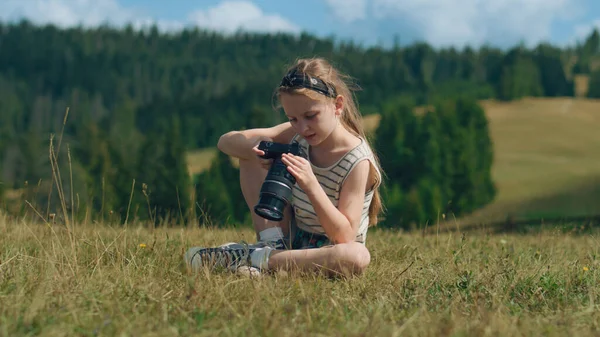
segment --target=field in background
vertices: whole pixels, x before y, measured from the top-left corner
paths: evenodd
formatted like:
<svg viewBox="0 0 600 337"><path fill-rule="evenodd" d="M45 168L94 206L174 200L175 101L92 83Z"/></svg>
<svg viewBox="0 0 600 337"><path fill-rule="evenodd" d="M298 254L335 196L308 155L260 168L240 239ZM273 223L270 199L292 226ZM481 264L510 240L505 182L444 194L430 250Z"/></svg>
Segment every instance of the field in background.
<svg viewBox="0 0 600 337"><path fill-rule="evenodd" d="M499 193L495 201L463 221L492 221L501 220L509 215L519 218L536 218L600 214L600 131L600 101L566 98L549 98L537 99L530 98L510 103L482 102L489 118L491 134L494 143L495 159L493 170L493 178L497 184Z"/></svg>
<svg viewBox="0 0 600 337"><path fill-rule="evenodd" d="M484 232L456 233L422 236L418 233L384 232L374 230L367 241L373 260L363 277L348 279L330 279L322 276L279 273L256 279L222 273L187 274L181 267L183 251L192 245L216 245L231 241L247 240L252 243L255 237L249 230L162 228L152 230L131 225L114 227L105 224L73 226L35 224L28 219L10 220L0 215L0 335L89 336L197 336L305 336L309 335L380 336L414 335L427 336L525 336L542 334L546 336L595 336L600 328L600 291L597 286L600 275L600 245L596 235L580 235L576 233L541 232L535 235L489 235Z"/></svg>
<svg viewBox="0 0 600 337"><path fill-rule="evenodd" d="M573 77L574 84L575 90L575 96L578 97L586 97L589 89L589 75L579 74L574 76Z"/></svg>
<svg viewBox="0 0 600 337"><path fill-rule="evenodd" d="M211 162L215 157L217 149L213 148L205 148L203 149L199 149L188 151L187 156L187 162L188 170L191 175L200 173L210 168Z"/></svg>
<svg viewBox="0 0 600 337"><path fill-rule="evenodd" d="M463 224L503 221L509 216L517 218L535 218L600 214L600 130L600 100L575 99L571 98L528 98L511 102L485 101L481 102L488 116L495 154L495 163L493 169L493 177L498 187L498 195L494 202L470 216L458 220ZM205 149L200 151L191 152L188 158L191 173L197 173L198 168L204 169L211 164L206 161L213 157L215 149ZM371 132L376 129L379 122L379 115L365 116L365 128Z"/></svg>

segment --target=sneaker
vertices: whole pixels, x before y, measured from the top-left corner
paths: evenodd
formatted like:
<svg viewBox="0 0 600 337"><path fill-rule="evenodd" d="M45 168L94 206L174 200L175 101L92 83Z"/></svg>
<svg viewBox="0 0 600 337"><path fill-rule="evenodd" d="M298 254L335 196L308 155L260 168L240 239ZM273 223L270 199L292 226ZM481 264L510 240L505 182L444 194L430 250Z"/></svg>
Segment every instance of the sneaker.
<svg viewBox="0 0 600 337"><path fill-rule="evenodd" d="M267 246L277 250L286 250L287 248L285 241L285 239L278 239L280 240L268 241L260 241L260 240L256 243L252 244L248 244L248 247L252 249L261 248L267 247ZM241 243L231 242L218 246L223 248L242 249L245 244Z"/></svg>
<svg viewBox="0 0 600 337"><path fill-rule="evenodd" d="M250 255L254 250L254 248L250 248L247 244L236 244L236 246L230 247L220 247L210 248L194 247L189 249L186 253L184 257L185 262L188 267L192 271L196 272L205 267L212 269L227 269L235 272L239 267L246 266L251 266Z"/></svg>
<svg viewBox="0 0 600 337"><path fill-rule="evenodd" d="M277 250L284 250L288 249L286 244L285 239L282 238L277 240L271 241L258 241L256 244L252 245L252 248L260 248L267 247L267 246Z"/></svg>

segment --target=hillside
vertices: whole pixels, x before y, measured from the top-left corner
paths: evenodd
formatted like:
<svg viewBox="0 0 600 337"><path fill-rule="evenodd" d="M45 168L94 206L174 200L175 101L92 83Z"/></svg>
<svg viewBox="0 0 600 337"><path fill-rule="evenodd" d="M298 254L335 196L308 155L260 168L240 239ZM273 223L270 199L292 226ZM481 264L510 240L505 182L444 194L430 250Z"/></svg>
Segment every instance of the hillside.
<svg viewBox="0 0 600 337"><path fill-rule="evenodd" d="M600 161L598 157L600 144L600 100L594 100L563 98L528 98L511 102L481 101L489 119L491 136L494 142L495 158L493 176L498 188L498 194L494 202L470 216L460 219L459 223L464 224L501 221L510 215L516 218L538 218L571 215L600 214ZM205 149L189 152L188 157L188 165L191 173L197 173L209 166L214 154L214 149ZM365 118L365 124L368 130L372 130L378 126L378 115L370 115Z"/></svg>
<svg viewBox="0 0 600 337"><path fill-rule="evenodd" d="M489 118L491 134L495 148L495 161L493 176L499 191L496 201L462 221L466 223L476 221L495 221L505 219L509 214L517 218L539 218L569 215L600 214L600 162L598 155L600 148L600 101L565 98L547 99L536 99L530 98L510 103L482 102Z"/></svg>

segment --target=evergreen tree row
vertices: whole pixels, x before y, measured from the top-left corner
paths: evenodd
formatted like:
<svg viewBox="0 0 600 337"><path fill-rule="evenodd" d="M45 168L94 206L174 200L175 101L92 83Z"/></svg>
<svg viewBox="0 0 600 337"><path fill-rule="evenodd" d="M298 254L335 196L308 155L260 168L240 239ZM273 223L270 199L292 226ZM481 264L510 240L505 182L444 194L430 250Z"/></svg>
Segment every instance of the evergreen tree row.
<svg viewBox="0 0 600 337"><path fill-rule="evenodd" d="M415 114L415 105L410 100L400 99L387 105L383 111L379 127L376 132L375 146L381 157L381 164L386 173L386 180L384 186L384 199L388 208L382 225L387 226L408 228L413 224L435 223L445 216L459 216L470 212L491 202L495 196L496 190L491 178L491 169L493 161L493 149L489 134L485 112L474 100L466 98L444 100L436 103L420 114Z"/></svg>
<svg viewBox="0 0 600 337"><path fill-rule="evenodd" d="M398 200L423 199L428 194L452 206L445 211L468 212L488 198L484 192L470 192L469 187L483 188L479 169L487 164L470 162L456 154L483 151L471 141L456 139L464 133L479 137L465 130L473 127L465 110L444 102L415 121L408 119L396 97L414 97L414 104L425 105L461 96L473 99L492 98L507 100L528 96L566 96L574 94L571 73L582 74L592 72L589 95L596 98L600 81L594 71L598 53L598 33L594 31L584 44L573 49L560 49L543 43L531 50L519 45L506 51L490 47L437 50L424 43L386 49L301 35L240 33L230 37L197 29L166 35L154 29L137 31L130 27L120 30L105 27L60 29L50 25L38 27L24 21L17 24L0 24L0 191L20 191L22 197L50 213L60 209L59 198L66 198L69 210L82 216L109 217L122 222L136 216L157 223L169 215L184 219L200 207L209 207L236 221L243 221L246 206L237 199L226 207L203 197L221 174L230 183L236 172L213 169L191 183L186 170L185 150L214 146L221 134L230 130L270 125L281 122L283 114L272 109L272 94L286 66L299 57L323 56L357 79L358 97L363 114L382 113L398 120L381 124L395 127L403 144L395 158L402 158L404 174L398 174ZM442 204L428 200L430 204L411 219L424 219ZM445 113L452 116L455 109L458 129L446 129ZM221 198L233 198L237 187L227 185ZM445 130L446 143L439 141L435 127ZM433 164L423 158L439 155L443 164ZM394 177L396 165L389 162L387 172ZM65 190L57 191L57 178ZM456 173L460 168L474 173ZM425 150L417 147L427 143Z"/></svg>

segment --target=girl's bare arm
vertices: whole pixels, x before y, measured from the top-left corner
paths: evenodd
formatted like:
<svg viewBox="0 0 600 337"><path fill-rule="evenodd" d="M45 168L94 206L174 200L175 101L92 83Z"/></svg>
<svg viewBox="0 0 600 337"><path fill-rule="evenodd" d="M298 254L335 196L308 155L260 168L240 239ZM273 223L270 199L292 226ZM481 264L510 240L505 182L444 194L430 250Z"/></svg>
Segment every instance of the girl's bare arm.
<svg viewBox="0 0 600 337"><path fill-rule="evenodd" d="M224 134L220 137L217 146L219 150L229 155L241 159L252 159L256 156L252 149L254 147L262 140L267 140L282 143L289 143L294 135L295 132L289 122L287 122L268 128L257 128L240 131L231 131Z"/></svg>

